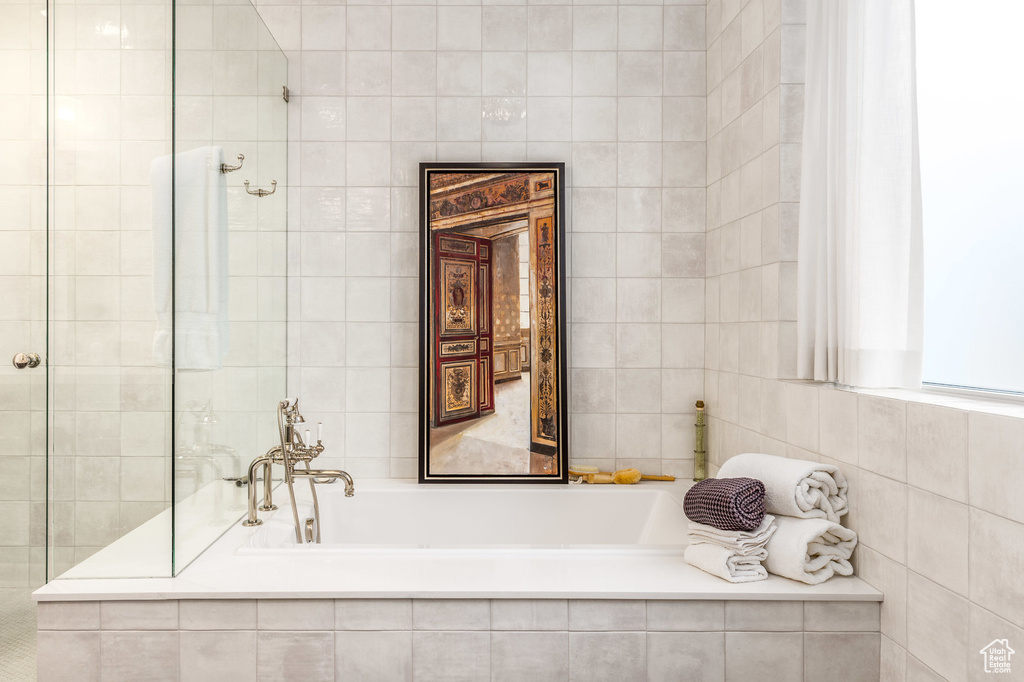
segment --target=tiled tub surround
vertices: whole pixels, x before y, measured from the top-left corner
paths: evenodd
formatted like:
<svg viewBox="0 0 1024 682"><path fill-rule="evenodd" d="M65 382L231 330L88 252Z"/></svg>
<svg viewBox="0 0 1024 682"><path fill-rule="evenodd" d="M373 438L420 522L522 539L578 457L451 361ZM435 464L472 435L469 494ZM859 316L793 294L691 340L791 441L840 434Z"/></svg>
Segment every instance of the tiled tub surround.
<svg viewBox="0 0 1024 682"><path fill-rule="evenodd" d="M237 678L282 679L283 671L296 678L364 680L411 679L520 679L635 680L664 679L740 679L763 667L778 671L780 681L801 679L804 666L849 665L851 680L878 680L878 592L856 577L836 578L815 587L773 576L762 582L733 585L685 564L679 547L615 546L603 549L550 546L524 551L484 545L455 549L440 547L295 546L252 549L249 542L261 531L237 524L177 577L148 579L85 579L52 581L35 593L41 609L40 647L57 646L68 655L41 660L40 680L65 680L67 669L101 671L107 679L205 679ZM412 481L365 481L356 491L408 487L411 495L426 489ZM547 494L589 497L605 491L589 488L560 490L538 485ZM686 482L656 485L673 493L676 513ZM291 514L286 506L265 516L264 528Z"/></svg>
<svg viewBox="0 0 1024 682"><path fill-rule="evenodd" d="M361 477L415 478L417 462L417 347L418 245L417 164L422 161L566 161L568 176L569 307L572 449L605 471L635 465L647 472L692 475L693 404L703 393L703 311L705 172L705 9L702 1L663 5L660 0L618 5L529 4L516 1L425 4L412 0L386 4L259 3L259 11L290 59L292 96L290 111L289 390L300 396L310 419L324 421L332 442L321 460Z"/></svg>
<svg viewBox="0 0 1024 682"><path fill-rule="evenodd" d="M857 574L886 594L881 610L882 680L985 680L979 650L997 637L1024 643L1024 508L1019 491L1024 483L1024 410L1021 406L923 395L854 393L827 386L790 381L795 375L796 246L804 81L804 4L798 0L733 2L714 0L708 3L708 151L706 400L708 404L711 471L732 454L755 451L835 463L850 480L850 514L843 521L859 533L860 544L854 556Z"/></svg>
<svg viewBox="0 0 1024 682"><path fill-rule="evenodd" d="M875 602L592 600L447 600L395 599L353 600L310 599L306 600L225 600L48 602L39 604L39 682L75 680L274 680L289 679L381 682L412 680L419 682L472 680L625 682L842 680L846 682L876 682L879 678L879 605Z"/></svg>

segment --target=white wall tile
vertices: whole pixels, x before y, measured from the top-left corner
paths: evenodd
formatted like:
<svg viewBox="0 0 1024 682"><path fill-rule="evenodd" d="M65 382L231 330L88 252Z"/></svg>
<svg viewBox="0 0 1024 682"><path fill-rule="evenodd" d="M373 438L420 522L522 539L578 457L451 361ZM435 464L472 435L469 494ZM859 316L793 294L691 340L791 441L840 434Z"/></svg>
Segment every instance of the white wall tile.
<svg viewBox="0 0 1024 682"><path fill-rule="evenodd" d="M490 626L490 602L486 600L418 600L413 601L412 621L414 630L487 630Z"/></svg>
<svg viewBox="0 0 1024 682"><path fill-rule="evenodd" d="M335 679L344 679L349 676L358 679L370 679L391 682L412 681L412 632L362 632L350 631L335 633Z"/></svg>
<svg viewBox="0 0 1024 682"><path fill-rule="evenodd" d="M644 630L646 626L646 603L641 600L570 600L568 604L568 619L569 629L575 631L615 631Z"/></svg>
<svg viewBox="0 0 1024 682"><path fill-rule="evenodd" d="M967 658L962 655L968 644L968 601L911 572L908 577L908 651L946 679L966 679Z"/></svg>
<svg viewBox="0 0 1024 682"><path fill-rule="evenodd" d="M1024 501L1015 490L1024 473L1024 466L1019 455L1019 446L1024 429L1024 421L1012 418L981 414L971 414L969 418L969 465L970 501L972 505L990 512L1001 515L1018 522L1024 522Z"/></svg>
<svg viewBox="0 0 1024 682"><path fill-rule="evenodd" d="M68 679L95 680L101 679L101 633L97 631L39 631L37 641L37 679L41 682L57 682ZM58 650L61 655L47 655Z"/></svg>
<svg viewBox="0 0 1024 682"><path fill-rule="evenodd" d="M438 30L437 43L437 50L481 50L482 41L482 8L470 6L442 6L437 9Z"/></svg>
<svg viewBox="0 0 1024 682"><path fill-rule="evenodd" d="M568 602L564 600L511 600L501 599L491 601L491 630L525 630L529 631L552 630L568 630Z"/></svg>
<svg viewBox="0 0 1024 682"><path fill-rule="evenodd" d="M100 619L102 630L169 630L176 629L178 625L178 607L176 601L106 601L100 603Z"/></svg>
<svg viewBox="0 0 1024 682"><path fill-rule="evenodd" d="M838 677L855 682L873 682L880 679L880 635L876 633L806 633L804 640L804 675L819 678L829 678Z"/></svg>
<svg viewBox="0 0 1024 682"><path fill-rule="evenodd" d="M201 632L180 632L180 650L179 669L182 679L210 682L238 677L255 679L257 671L256 631Z"/></svg>
<svg viewBox="0 0 1024 682"><path fill-rule="evenodd" d="M257 604L257 625L260 630L328 630L333 628L334 618L334 603L330 600L286 599L274 599L272 600L260 600Z"/></svg>
<svg viewBox="0 0 1024 682"><path fill-rule="evenodd" d="M936 583L963 596L968 594L968 506L910 487L908 492L907 553L907 566Z"/></svg>
<svg viewBox="0 0 1024 682"><path fill-rule="evenodd" d="M418 631L413 633L413 675L416 680L447 682L451 680L476 680L487 679L490 673L490 632L440 632Z"/></svg>
<svg viewBox="0 0 1024 682"><path fill-rule="evenodd" d="M729 632L725 634L726 664L726 680L755 679L782 682L799 678L802 674L803 666L803 633L765 632Z"/></svg>
<svg viewBox="0 0 1024 682"><path fill-rule="evenodd" d="M578 51L595 50L612 50L617 49L617 29L618 23L617 10L615 6L578 6L573 8L572 24L573 34L573 49Z"/></svg>
<svg viewBox="0 0 1024 682"><path fill-rule="evenodd" d="M858 506L857 517L857 531L861 542L869 547L902 564L906 564L907 504L908 491L906 486L896 481L861 470L856 502Z"/></svg>
<svg viewBox="0 0 1024 682"><path fill-rule="evenodd" d="M257 624L257 603L252 600L181 600L179 604L179 622L182 630L244 630L255 629Z"/></svg>
<svg viewBox="0 0 1024 682"><path fill-rule="evenodd" d="M98 630L100 626L100 602L37 602L37 625L39 630Z"/></svg>
<svg viewBox="0 0 1024 682"><path fill-rule="evenodd" d="M569 678L569 634L565 632L492 632L491 637L491 679L495 682L521 680L525 679L555 682Z"/></svg>
<svg viewBox="0 0 1024 682"><path fill-rule="evenodd" d="M616 633L591 632L569 632L569 679L575 682L592 681L608 681L644 679L646 666L646 632Z"/></svg>
<svg viewBox="0 0 1024 682"><path fill-rule="evenodd" d="M527 12L525 7L491 6L484 6L482 13L482 46L485 51L506 51L527 49Z"/></svg>
<svg viewBox="0 0 1024 682"><path fill-rule="evenodd" d="M977 509L971 509L970 517L969 593L972 601L1019 626L1024 628L1024 589L1019 582L1009 577L1017 574L1024 562L1024 525Z"/></svg>
<svg viewBox="0 0 1024 682"><path fill-rule="evenodd" d="M179 649L179 632L154 631L150 632L114 631L105 631L100 633L101 643L101 679L134 679L165 680L172 682L178 679ZM140 656L139 651L146 651L146 656Z"/></svg>
<svg viewBox="0 0 1024 682"><path fill-rule="evenodd" d="M261 631L257 634L257 679L263 681L278 680L288 677L299 677L310 680L333 680L335 672L335 635L331 632L289 632Z"/></svg>
<svg viewBox="0 0 1024 682"><path fill-rule="evenodd" d="M907 611L906 605L907 597L907 571L906 567L871 549L861 547L857 550L858 575L867 582L884 593L886 597L880 606L880 625L882 634L900 646L906 646L907 625L906 621Z"/></svg>
<svg viewBox="0 0 1024 682"><path fill-rule="evenodd" d="M681 679L700 681L725 680L725 634L720 632L698 632L694 633L672 632L647 632L647 679L652 682L673 682Z"/></svg>
<svg viewBox="0 0 1024 682"><path fill-rule="evenodd" d="M860 466L865 469L901 481L906 481L906 403L903 401L866 395L859 396L858 416L860 436L858 442Z"/></svg>
<svg viewBox="0 0 1024 682"><path fill-rule="evenodd" d="M735 631L798 631L803 629L803 604L798 602L750 601L728 601L725 605L725 629Z"/></svg>
<svg viewBox="0 0 1024 682"><path fill-rule="evenodd" d="M335 600L335 630L409 630L412 626L412 600L397 599L377 600L346 600Z"/></svg>

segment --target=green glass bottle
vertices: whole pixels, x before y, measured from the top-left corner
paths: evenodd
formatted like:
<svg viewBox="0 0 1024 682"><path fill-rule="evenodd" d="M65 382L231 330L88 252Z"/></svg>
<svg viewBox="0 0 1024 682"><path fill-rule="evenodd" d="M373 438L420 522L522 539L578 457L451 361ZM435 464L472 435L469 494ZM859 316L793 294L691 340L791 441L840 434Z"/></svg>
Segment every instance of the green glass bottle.
<svg viewBox="0 0 1024 682"><path fill-rule="evenodd" d="M707 468L705 442L705 408L703 400L697 400L695 407L695 438L694 461L694 481L701 481L707 478Z"/></svg>

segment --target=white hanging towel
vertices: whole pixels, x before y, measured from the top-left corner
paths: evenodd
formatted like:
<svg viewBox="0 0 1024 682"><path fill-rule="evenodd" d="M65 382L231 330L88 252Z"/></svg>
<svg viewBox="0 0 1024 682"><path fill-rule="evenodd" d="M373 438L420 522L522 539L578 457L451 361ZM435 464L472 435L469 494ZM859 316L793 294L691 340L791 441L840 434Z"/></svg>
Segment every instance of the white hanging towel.
<svg viewBox="0 0 1024 682"><path fill-rule="evenodd" d="M761 480L765 484L766 498L766 511L771 514L805 518L823 518L838 523L841 516L847 513L847 481L838 467L827 464L757 453L745 453L733 457L724 463L717 474L719 478L749 477Z"/></svg>
<svg viewBox="0 0 1024 682"><path fill-rule="evenodd" d="M803 519L784 517L776 517L777 530L768 541L766 558L764 564L768 572L812 585L822 583L836 574L845 576L852 575L853 569L849 560L857 542L857 536L854 531L825 519Z"/></svg>
<svg viewBox="0 0 1024 682"><path fill-rule="evenodd" d="M733 583L742 583L759 581L767 579L767 572L762 563L767 554L764 548L746 556L741 555L730 549L719 545L707 543L689 544L684 553L684 559L693 566L718 577Z"/></svg>
<svg viewBox="0 0 1024 682"><path fill-rule="evenodd" d="M174 210L172 219L171 172L171 156L157 158L151 166L150 179L153 196L154 292L158 323L153 346L155 364L170 368L172 351L171 334L174 329L174 367L187 370L214 370L220 368L229 346L228 299L228 241L226 175L220 171L225 156L220 146L199 148L174 155Z"/></svg>

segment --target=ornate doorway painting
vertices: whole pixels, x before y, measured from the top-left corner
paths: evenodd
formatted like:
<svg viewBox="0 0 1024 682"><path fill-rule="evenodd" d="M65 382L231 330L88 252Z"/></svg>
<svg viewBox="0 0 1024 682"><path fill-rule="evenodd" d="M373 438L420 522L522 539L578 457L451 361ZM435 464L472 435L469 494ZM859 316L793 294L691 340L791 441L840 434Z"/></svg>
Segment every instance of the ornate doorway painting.
<svg viewBox="0 0 1024 682"><path fill-rule="evenodd" d="M437 426L469 420L494 412L494 387L491 338L491 322L492 292L490 284L490 248L488 240L469 237L454 233L446 235L438 233L434 235L435 317L438 323L434 338L435 366L432 425Z"/></svg>
<svg viewBox="0 0 1024 682"><path fill-rule="evenodd" d="M420 481L425 482L533 481L562 482L567 481L567 414L564 324L564 227L563 222L564 164L437 164L420 165L421 219L421 428Z"/></svg>

